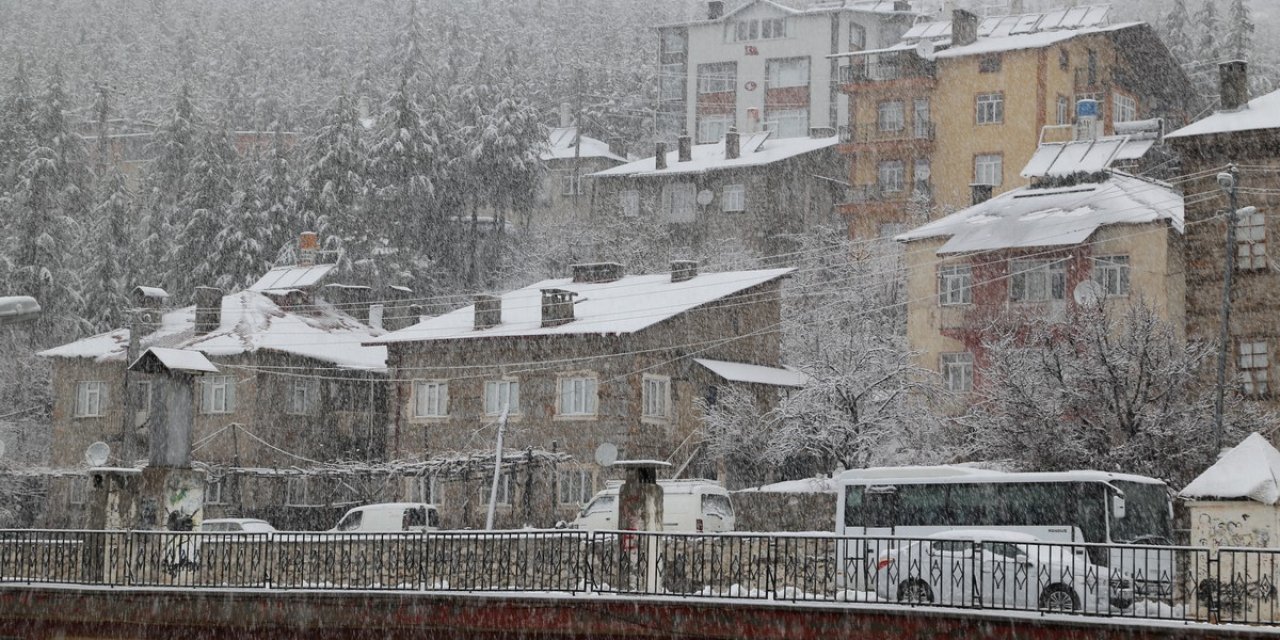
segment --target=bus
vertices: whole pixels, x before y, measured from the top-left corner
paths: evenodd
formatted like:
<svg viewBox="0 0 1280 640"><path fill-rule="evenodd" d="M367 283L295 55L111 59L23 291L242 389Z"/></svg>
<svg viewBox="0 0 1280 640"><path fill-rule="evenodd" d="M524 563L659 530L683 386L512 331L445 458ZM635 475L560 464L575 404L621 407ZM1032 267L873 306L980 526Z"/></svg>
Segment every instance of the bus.
<svg viewBox="0 0 1280 640"><path fill-rule="evenodd" d="M1158 588L1162 593L1172 584L1172 553L1146 548L1172 545L1172 504L1170 490L1163 481L1143 476L1093 471L1043 472L1020 473L994 471L961 466L859 468L845 472L838 479L836 534L877 538L917 538L955 529L993 529L1022 532L1050 542L1137 545L1131 548L1087 548L1092 562L1130 575L1146 591ZM848 568L867 563L869 545L848 544L845 554Z"/></svg>

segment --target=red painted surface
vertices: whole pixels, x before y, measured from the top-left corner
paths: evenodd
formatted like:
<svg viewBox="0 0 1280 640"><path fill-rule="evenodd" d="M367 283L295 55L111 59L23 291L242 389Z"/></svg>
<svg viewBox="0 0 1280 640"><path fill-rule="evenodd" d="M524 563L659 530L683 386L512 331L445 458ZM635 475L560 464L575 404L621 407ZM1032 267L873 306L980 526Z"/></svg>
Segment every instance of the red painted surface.
<svg viewBox="0 0 1280 640"><path fill-rule="evenodd" d="M736 113L736 93L731 91L729 92L723 92L699 94L697 97L697 106L696 110L698 115L719 115L732 114Z"/></svg>
<svg viewBox="0 0 1280 640"><path fill-rule="evenodd" d="M995 612L950 611L841 605L641 599L606 596L548 597L395 593L161 591L25 587L0 588L0 636L39 640L68 637L203 640L207 638L327 640L331 639L540 638L646 638L834 640L864 638L893 640L898 638L1128 640L1277 637L1277 633L1263 629L1217 628L1194 624L1171 624L1163 628L1124 625L1122 621L1043 617L1020 619Z"/></svg>
<svg viewBox="0 0 1280 640"><path fill-rule="evenodd" d="M806 108L809 104L809 86L800 86L796 87L767 88L764 102L766 114L771 110L778 109L787 109Z"/></svg>

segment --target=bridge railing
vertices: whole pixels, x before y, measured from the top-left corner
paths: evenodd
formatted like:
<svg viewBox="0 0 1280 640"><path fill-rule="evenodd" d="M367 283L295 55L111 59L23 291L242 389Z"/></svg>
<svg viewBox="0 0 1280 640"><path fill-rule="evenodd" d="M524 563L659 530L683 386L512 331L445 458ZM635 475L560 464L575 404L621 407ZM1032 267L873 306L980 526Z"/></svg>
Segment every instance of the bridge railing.
<svg viewBox="0 0 1280 640"><path fill-rule="evenodd" d="M1035 542L1004 535L995 540L965 539L850 537L816 534L754 533L708 534L555 530L357 534L282 532L259 534L134 531L0 530L0 583L55 583L117 587L164 587L341 590L557 592L815 602L864 602L898 606L1007 610L1066 611L1081 615L1280 625L1277 589L1280 549L1221 548Z"/></svg>

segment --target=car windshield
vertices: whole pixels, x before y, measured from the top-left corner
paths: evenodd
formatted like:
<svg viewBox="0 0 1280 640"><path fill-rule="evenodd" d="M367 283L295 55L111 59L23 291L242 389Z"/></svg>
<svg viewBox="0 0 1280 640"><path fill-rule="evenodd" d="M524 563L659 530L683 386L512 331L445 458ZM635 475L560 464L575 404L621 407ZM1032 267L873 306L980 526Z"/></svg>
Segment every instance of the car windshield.
<svg viewBox="0 0 1280 640"><path fill-rule="evenodd" d="M349 531L358 529L362 520L362 511L352 511L345 516L338 524L336 529L340 531Z"/></svg>
<svg viewBox="0 0 1280 640"><path fill-rule="evenodd" d="M727 496L711 494L702 495L702 509L705 514L719 516L723 518L731 518L734 514L732 504Z"/></svg>
<svg viewBox="0 0 1280 640"><path fill-rule="evenodd" d="M611 512L613 510L616 498L612 496L601 496L587 504L583 509L581 515L586 516L601 513Z"/></svg>

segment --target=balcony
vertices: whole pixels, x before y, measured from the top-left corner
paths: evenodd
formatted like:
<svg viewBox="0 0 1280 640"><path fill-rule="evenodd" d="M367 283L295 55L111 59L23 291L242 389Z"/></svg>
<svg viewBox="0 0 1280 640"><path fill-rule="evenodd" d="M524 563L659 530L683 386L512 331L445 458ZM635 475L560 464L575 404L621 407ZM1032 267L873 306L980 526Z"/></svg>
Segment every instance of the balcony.
<svg viewBox="0 0 1280 640"><path fill-rule="evenodd" d="M919 199L926 202L932 202L932 187L930 182L919 182L913 185L900 185L894 189L887 189L879 183L862 185L856 185L849 187L846 200L840 206L860 205L886 203L902 203L910 200Z"/></svg>
<svg viewBox="0 0 1280 640"><path fill-rule="evenodd" d="M877 124L870 124L847 126L840 127L840 143L845 144L863 144L893 142L933 141L935 133L935 124L930 121L919 121L910 126L904 126L894 129L886 129Z"/></svg>
<svg viewBox="0 0 1280 640"><path fill-rule="evenodd" d="M935 79L936 63L919 58L913 54L899 54L878 59L853 58L850 65L840 67L840 79L845 84L877 83L919 78L924 79Z"/></svg>

